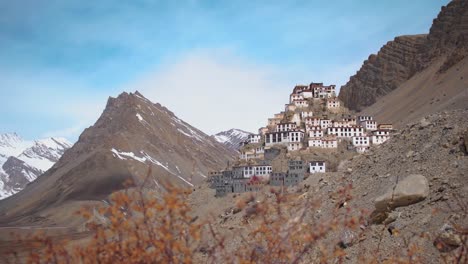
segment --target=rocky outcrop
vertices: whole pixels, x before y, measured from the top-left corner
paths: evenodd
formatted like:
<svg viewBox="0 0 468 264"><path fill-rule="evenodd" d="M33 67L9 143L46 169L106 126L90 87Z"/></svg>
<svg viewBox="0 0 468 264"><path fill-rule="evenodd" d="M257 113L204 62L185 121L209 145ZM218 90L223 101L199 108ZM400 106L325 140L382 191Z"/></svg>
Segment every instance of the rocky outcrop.
<svg viewBox="0 0 468 264"><path fill-rule="evenodd" d="M464 0L454 0L443 8L436 19L434 19L433 24L427 37L427 44L425 48L429 59L441 55L461 50L465 50L466 51L468 43L468 2Z"/></svg>
<svg viewBox="0 0 468 264"><path fill-rule="evenodd" d="M429 194L429 185L427 179L423 175L415 174L414 175L410 175L401 181L397 183L395 187L390 188L386 193L380 196L375 199L375 207L377 211L382 211L391 210L395 208L403 206L407 206L425 199Z"/></svg>
<svg viewBox="0 0 468 264"><path fill-rule="evenodd" d="M230 149L237 152L239 148L241 143L247 140L248 136L252 134L253 133L248 132L238 129L231 129L229 130L220 132L214 135L213 136L214 139L220 143L223 144Z"/></svg>
<svg viewBox="0 0 468 264"><path fill-rule="evenodd" d="M414 36L404 36L398 37L388 43L381 49L377 55L371 54L356 75L352 76L347 84L341 88L339 97L349 109L359 110L374 103L376 99L386 94L395 89L402 83L410 78L416 71L416 67L414 61L426 39L426 35L418 35Z"/></svg>
<svg viewBox="0 0 468 264"><path fill-rule="evenodd" d="M384 45L377 55L372 55L364 62L362 67L355 75L351 77L347 84L341 87L339 97L349 109L358 111L373 104L379 98L394 90L417 73L425 69L440 57L444 57L444 63L440 66L439 73L443 73L466 57L468 42L468 3L463 0L454 0L441 10L438 16L434 21L429 33L425 35L403 36L398 37Z"/></svg>
<svg viewBox="0 0 468 264"><path fill-rule="evenodd" d="M8 160L4 163L3 168L4 172L8 175L4 181L4 188L16 192L23 189L27 184L43 173L40 169L33 167L24 162L24 161L12 156L7 159Z"/></svg>

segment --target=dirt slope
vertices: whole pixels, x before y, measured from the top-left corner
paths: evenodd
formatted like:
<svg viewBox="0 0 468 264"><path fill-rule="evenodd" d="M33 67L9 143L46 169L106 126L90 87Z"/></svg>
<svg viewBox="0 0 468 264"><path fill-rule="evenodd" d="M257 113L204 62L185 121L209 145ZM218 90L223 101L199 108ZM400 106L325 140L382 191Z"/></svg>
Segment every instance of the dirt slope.
<svg viewBox="0 0 468 264"><path fill-rule="evenodd" d="M434 63L428 68L417 74L394 90L388 94L378 99L376 103L365 109L361 112L374 116L378 120L384 123L392 123L398 127L413 121L415 121L426 115L438 112L442 110L459 109L468 106L468 57L453 66L444 73L437 73L444 60L443 58Z"/></svg>
<svg viewBox="0 0 468 264"><path fill-rule="evenodd" d="M468 109L438 113L406 126L386 143L376 147L372 147L370 152L356 156L342 163L337 173L316 174L309 177L298 187L289 188L289 192L300 193L299 197L310 197L321 201L321 206L308 221L317 220L322 223L330 220L334 211L339 207L343 200L333 195L338 189L351 183L353 198L347 205L339 209L340 214L358 214L362 208L370 215L374 210L374 200L393 187L396 183L413 174L420 174L427 180L429 188L428 196L420 202L394 209L386 219L385 224L376 222L369 216L360 229L349 232L355 237L345 250L347 255L345 263L360 263L359 256L368 259L377 255L380 262L393 256L405 256L406 242L414 242L421 250L422 263L442 263L442 257L451 252L441 252L433 244L443 227L455 223L467 227L468 212L461 209L460 202L468 204ZM214 199L214 191L203 185L191 194L190 201L196 215L203 219L212 219L215 230L226 236L226 248L234 252L243 242L239 234L246 236L254 226L245 222L246 209L239 212L234 211L237 201L242 197L247 197L252 194L236 194ZM324 246L333 249L343 239L344 227L339 227L326 238ZM254 194L254 202L272 198L268 190L272 187L267 187L262 191ZM312 263L316 256L313 249L304 258L303 263ZM389 228L398 231L398 236L389 232ZM295 206L303 204L293 202L288 206ZM423 239L418 239L421 234L428 235Z"/></svg>

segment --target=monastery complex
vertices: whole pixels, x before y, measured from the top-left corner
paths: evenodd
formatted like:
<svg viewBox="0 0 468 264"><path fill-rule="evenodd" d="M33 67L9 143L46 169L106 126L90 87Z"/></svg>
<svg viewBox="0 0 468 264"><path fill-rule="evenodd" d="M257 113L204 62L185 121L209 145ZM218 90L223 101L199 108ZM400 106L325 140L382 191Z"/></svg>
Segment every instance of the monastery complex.
<svg viewBox="0 0 468 264"><path fill-rule="evenodd" d="M216 189L216 196L223 196L229 193L255 191L267 184L275 186L289 186L297 184L310 174L327 172L328 160L303 160L299 154L319 152L333 153L338 151L340 146L347 152L365 153L372 145L380 145L390 138L394 127L390 124L380 124L371 116L357 116L351 115L348 109L344 107L336 95L335 85L326 86L321 83L312 83L308 85L296 85L289 97L289 103L285 105L284 110L268 119L266 126L259 128L258 134L249 135L248 139L240 144L238 161L224 171L212 172L210 176L211 187Z"/></svg>

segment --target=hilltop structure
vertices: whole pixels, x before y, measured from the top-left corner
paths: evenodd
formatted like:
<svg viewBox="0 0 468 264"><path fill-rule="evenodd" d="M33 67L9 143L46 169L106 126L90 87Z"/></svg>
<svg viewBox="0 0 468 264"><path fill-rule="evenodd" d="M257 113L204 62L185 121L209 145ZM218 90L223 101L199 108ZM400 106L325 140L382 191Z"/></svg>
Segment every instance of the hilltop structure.
<svg viewBox="0 0 468 264"><path fill-rule="evenodd" d="M308 85L299 85L295 86L283 111L268 119L266 127L260 127L257 134L249 135L246 141L242 142L239 149L240 154L235 164L225 170L211 173L211 187L216 189L216 196L223 196L229 193L252 191L258 190L262 185L269 184L275 186L288 186L295 185L302 181L307 173L321 173L326 172L327 160L306 160L295 154L312 153L319 151L337 152L340 145L344 147L344 151L361 153L365 152L373 145L380 145L389 139L394 127L390 124L378 124L372 116L353 116L337 97L335 85L325 85L321 83L312 83ZM281 164L287 161L287 167Z"/></svg>

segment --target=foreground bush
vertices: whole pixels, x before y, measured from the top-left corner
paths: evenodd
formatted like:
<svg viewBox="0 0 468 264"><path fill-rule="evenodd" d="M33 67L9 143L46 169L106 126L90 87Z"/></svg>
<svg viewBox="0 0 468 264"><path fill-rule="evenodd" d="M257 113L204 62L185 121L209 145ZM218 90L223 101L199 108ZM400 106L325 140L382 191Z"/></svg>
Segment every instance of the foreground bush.
<svg viewBox="0 0 468 264"><path fill-rule="evenodd" d="M109 205L81 210L78 214L87 220L86 228L93 236L83 245L75 245L39 235L28 240L32 247L42 245L40 250L29 250L27 263L342 263L347 261L344 249L360 241L365 222L366 213L346 206L351 198L351 185L336 192L338 204L328 221L315 217L316 210L320 209L320 203L302 194L285 193L272 189L261 202L253 196L245 195L237 202L236 209L243 212L244 225L249 228L246 234L236 233L234 237L226 237L215 225L215 221L201 221L194 217L187 202L189 191L167 184L162 194L139 188L134 188L115 193L110 198ZM385 263L424 263L420 257L421 250L416 244L408 243L392 259L385 259ZM360 262L375 263L383 262L379 257L380 248L378 244L374 250L370 249L367 255L360 258ZM464 239L465 246L454 255L445 260L451 263L466 263L466 233ZM226 245L233 240L242 241L234 250ZM17 255L13 254L10 262L19 262Z"/></svg>

